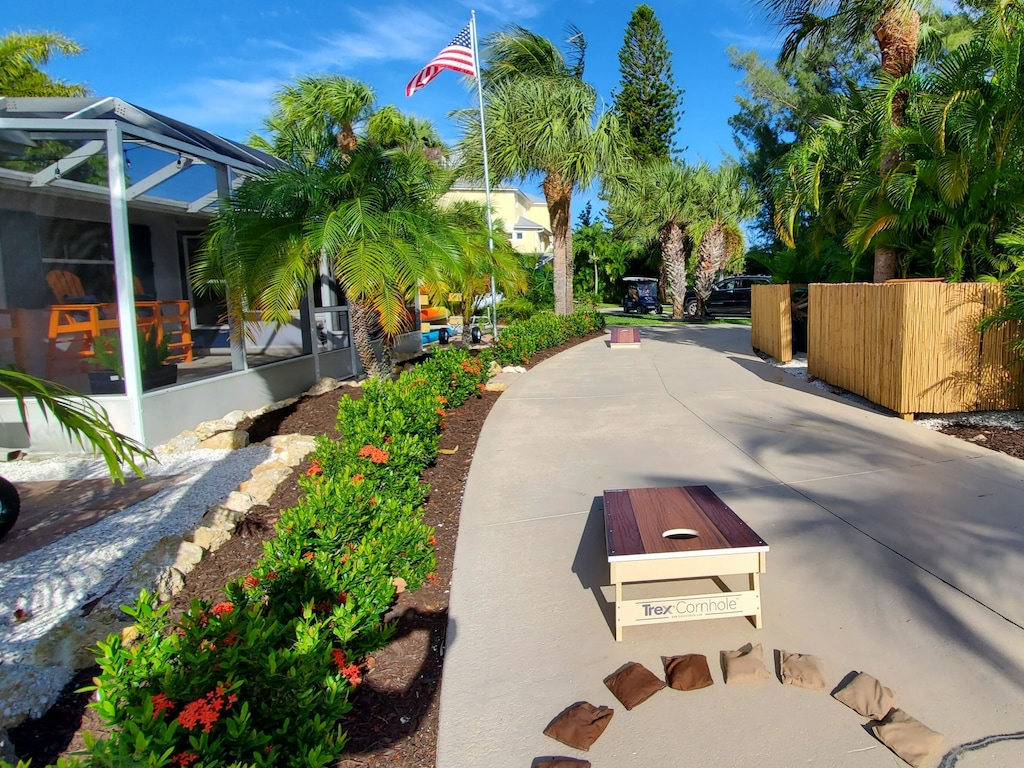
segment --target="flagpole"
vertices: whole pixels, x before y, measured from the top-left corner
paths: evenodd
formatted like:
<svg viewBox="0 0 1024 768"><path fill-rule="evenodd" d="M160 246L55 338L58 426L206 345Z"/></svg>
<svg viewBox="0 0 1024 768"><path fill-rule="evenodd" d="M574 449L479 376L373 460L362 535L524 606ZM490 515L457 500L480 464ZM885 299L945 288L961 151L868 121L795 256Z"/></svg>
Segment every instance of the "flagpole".
<svg viewBox="0 0 1024 768"><path fill-rule="evenodd" d="M493 252L494 248L492 212L490 190L488 157L485 126L484 105L482 91L475 10L471 10L471 40L473 52L473 63L476 75L483 159L483 167L488 230L488 244L493 263ZM498 331L495 280L493 270L490 277L492 336L495 342L498 338Z"/></svg>

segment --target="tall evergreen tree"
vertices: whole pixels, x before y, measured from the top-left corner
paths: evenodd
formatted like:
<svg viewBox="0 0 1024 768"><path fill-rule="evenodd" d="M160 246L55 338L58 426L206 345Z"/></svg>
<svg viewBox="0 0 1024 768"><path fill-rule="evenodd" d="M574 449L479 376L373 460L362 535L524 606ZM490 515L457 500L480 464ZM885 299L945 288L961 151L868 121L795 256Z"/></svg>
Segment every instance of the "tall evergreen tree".
<svg viewBox="0 0 1024 768"><path fill-rule="evenodd" d="M669 158L674 148L673 138L677 130L677 120L682 114L681 106L683 90L676 87L672 73L671 56L661 25L652 8L644 3L636 7L627 26L623 45L618 54L621 74L620 90L613 94L614 108L630 139L632 156L640 162Z"/></svg>

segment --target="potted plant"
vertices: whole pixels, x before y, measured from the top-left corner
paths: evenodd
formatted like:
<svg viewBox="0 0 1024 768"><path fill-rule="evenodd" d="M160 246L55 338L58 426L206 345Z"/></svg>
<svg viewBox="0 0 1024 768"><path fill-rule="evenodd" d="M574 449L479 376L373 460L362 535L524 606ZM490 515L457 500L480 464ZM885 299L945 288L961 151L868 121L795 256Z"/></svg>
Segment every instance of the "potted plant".
<svg viewBox="0 0 1024 768"><path fill-rule="evenodd" d="M155 325L140 331L138 338L139 356L142 375L142 387L144 391L158 387L174 384L177 380L177 365L165 363L169 355L169 336L161 336L158 329ZM93 347L95 363L106 369L89 373L90 385L93 394L124 394L125 388L119 336L99 336L94 341Z"/></svg>

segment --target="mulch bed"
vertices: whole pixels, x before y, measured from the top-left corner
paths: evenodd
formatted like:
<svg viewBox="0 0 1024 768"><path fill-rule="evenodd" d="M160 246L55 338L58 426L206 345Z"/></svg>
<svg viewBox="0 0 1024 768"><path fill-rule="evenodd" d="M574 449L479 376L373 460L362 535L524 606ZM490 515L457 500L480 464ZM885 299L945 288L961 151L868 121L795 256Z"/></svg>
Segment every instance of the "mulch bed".
<svg viewBox="0 0 1024 768"><path fill-rule="evenodd" d="M437 580L415 591L399 595L388 616L396 621L397 634L388 646L365 661L366 673L350 699L353 707L343 724L348 735L347 749L335 768L429 768L435 765L439 697L451 575L463 493L480 430L499 394L487 392L449 413L439 447L458 450L452 454L440 454L421 479L432 489L424 508L425 522L436 530ZM171 601L172 616L182 613L194 599L218 601L224 584L248 574L262 553L263 543L272 537L280 511L295 505L299 498L298 476L308 468L308 461L297 467L292 476L281 484L267 506L255 507L229 542L203 561L186 577L184 590ZM88 704L90 694L74 692L100 672L97 666L79 672L51 709L39 719L28 721L9 733L18 756L40 767L84 748L84 731L102 736L106 729ZM360 389L345 386L322 396L304 398L293 405L239 425L255 443L273 435L293 433L339 437L335 429L338 401L345 395L360 397ZM528 368L585 340L603 335L599 333L536 353Z"/></svg>
<svg viewBox="0 0 1024 768"><path fill-rule="evenodd" d="M957 424L951 424L942 428L941 432L972 442L989 449L1010 455L1019 459L1024 459L1024 430L1004 427L986 426L976 426Z"/></svg>

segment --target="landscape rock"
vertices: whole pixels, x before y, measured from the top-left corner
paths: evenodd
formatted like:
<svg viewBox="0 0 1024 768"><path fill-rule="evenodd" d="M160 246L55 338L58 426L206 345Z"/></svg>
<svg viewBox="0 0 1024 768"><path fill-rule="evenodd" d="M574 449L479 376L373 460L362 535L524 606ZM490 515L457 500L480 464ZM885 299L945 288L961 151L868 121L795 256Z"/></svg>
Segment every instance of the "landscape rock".
<svg viewBox="0 0 1024 768"><path fill-rule="evenodd" d="M232 533L240 522L247 516L248 511L242 511L236 510L220 505L210 506L201 521L204 525L215 529L222 530L228 533Z"/></svg>
<svg viewBox="0 0 1024 768"><path fill-rule="evenodd" d="M155 448L155 453L180 453L193 450L198 447L201 441L198 435L191 430L185 430L177 436L163 444Z"/></svg>
<svg viewBox="0 0 1024 768"><path fill-rule="evenodd" d="M489 365L488 370L488 375L492 377L500 374L503 370L502 366L496 361L492 360Z"/></svg>
<svg viewBox="0 0 1024 768"><path fill-rule="evenodd" d="M234 410L226 414L222 419L222 421L230 425L232 429L247 418L248 414L242 410Z"/></svg>
<svg viewBox="0 0 1024 768"><path fill-rule="evenodd" d="M249 436L247 432L242 430L232 430L218 433L202 441L198 447L204 449L219 449L236 450L248 446L249 442Z"/></svg>
<svg viewBox="0 0 1024 768"><path fill-rule="evenodd" d="M173 596L178 594L184 588L185 582L183 573L175 568L169 568L162 572L158 577L155 585L158 597L163 602L168 602Z"/></svg>
<svg viewBox="0 0 1024 768"><path fill-rule="evenodd" d="M525 373L527 369L522 366L506 366L501 369L501 372L508 373L514 373L518 374Z"/></svg>
<svg viewBox="0 0 1024 768"><path fill-rule="evenodd" d="M289 476L292 471L290 467L282 462L275 460L268 460L256 466L251 473L253 477L267 473L273 473L282 480Z"/></svg>
<svg viewBox="0 0 1024 768"><path fill-rule="evenodd" d="M305 396L318 396L334 390L341 386L341 382L335 378L329 377L322 377L309 389L305 392Z"/></svg>
<svg viewBox="0 0 1024 768"><path fill-rule="evenodd" d="M273 495L277 488L279 481L274 477L272 473L263 473L252 478L240 484L239 491L249 495L259 504L266 504Z"/></svg>
<svg viewBox="0 0 1024 768"><path fill-rule="evenodd" d="M247 494L236 490L230 493L219 506L238 512L247 513L255 503L253 498Z"/></svg>
<svg viewBox="0 0 1024 768"><path fill-rule="evenodd" d="M233 424L223 419L203 421L195 427L194 432L201 440L206 440L217 434L234 430L237 422Z"/></svg>
<svg viewBox="0 0 1024 768"><path fill-rule="evenodd" d="M214 552L218 549L231 538L230 533L221 528L205 526L200 526L193 531L191 535L191 541L209 552Z"/></svg>
<svg viewBox="0 0 1024 768"><path fill-rule="evenodd" d="M485 390L491 392L503 392L506 390L506 386L504 382L488 381L485 386Z"/></svg>
<svg viewBox="0 0 1024 768"><path fill-rule="evenodd" d="M204 549L196 543L187 541L181 541L177 553L177 555L171 567L179 571L184 574L191 572L202 560L206 553Z"/></svg>
<svg viewBox="0 0 1024 768"><path fill-rule="evenodd" d="M298 465L316 446L315 438L297 434L273 436L264 442L272 448L272 459L292 467Z"/></svg>

